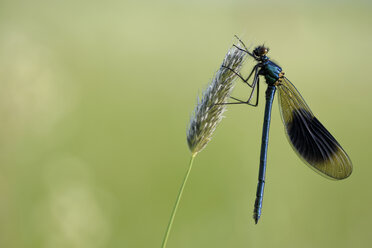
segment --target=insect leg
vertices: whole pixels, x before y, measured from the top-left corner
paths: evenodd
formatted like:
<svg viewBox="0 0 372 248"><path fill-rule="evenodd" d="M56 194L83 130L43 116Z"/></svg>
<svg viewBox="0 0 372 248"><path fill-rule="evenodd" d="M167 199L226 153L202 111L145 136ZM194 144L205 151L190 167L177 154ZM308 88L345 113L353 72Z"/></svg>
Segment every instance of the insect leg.
<svg viewBox="0 0 372 248"><path fill-rule="evenodd" d="M237 102L225 103L217 103L214 105L225 105L240 104L247 104L252 105L248 103L247 102L234 97L230 96L230 98L235 100Z"/></svg>
<svg viewBox="0 0 372 248"><path fill-rule="evenodd" d="M259 77L257 77L257 88L256 99L256 103L253 105L249 104L252 106L257 107L258 106L259 98Z"/></svg>
<svg viewBox="0 0 372 248"><path fill-rule="evenodd" d="M248 51L247 47L246 46L242 40L236 35L233 36L242 44L246 51Z"/></svg>
<svg viewBox="0 0 372 248"><path fill-rule="evenodd" d="M255 79L252 91L250 96L248 100L246 101L241 100L237 98L231 96L229 97L233 99L237 102L227 103L220 103L215 105L224 105L241 104L246 104L251 106L256 107L258 106L259 94L259 79L258 74L255 78ZM257 86L256 99L256 103L254 104L250 103L250 101L256 88Z"/></svg>
<svg viewBox="0 0 372 248"><path fill-rule="evenodd" d="M250 52L247 50L241 48L234 44L233 46L239 50L246 53L250 56L257 60L255 56L254 58L254 55Z"/></svg>
<svg viewBox="0 0 372 248"><path fill-rule="evenodd" d="M262 64L256 64L247 78L245 80L243 76L236 72L232 69L223 65L221 67L225 68L230 70L235 74L245 83L250 87L253 88L253 83L251 86L248 82L248 81L255 71L255 76L258 72L258 70L261 65Z"/></svg>
<svg viewBox="0 0 372 248"><path fill-rule="evenodd" d="M251 93L250 96L246 102L248 104L252 106L255 106L255 108L258 104L259 88L259 76L257 71L256 71L252 85L253 88ZM257 86L257 94L256 101L255 105L251 104L250 103L251 100L253 96L253 94L256 88L256 84Z"/></svg>
<svg viewBox="0 0 372 248"><path fill-rule="evenodd" d="M238 43L242 44L245 49L241 49L241 48L235 45L232 45L241 51L245 52L249 55L255 59L257 58L250 52L249 51L248 49L242 40L236 35L235 34L235 38L240 42Z"/></svg>

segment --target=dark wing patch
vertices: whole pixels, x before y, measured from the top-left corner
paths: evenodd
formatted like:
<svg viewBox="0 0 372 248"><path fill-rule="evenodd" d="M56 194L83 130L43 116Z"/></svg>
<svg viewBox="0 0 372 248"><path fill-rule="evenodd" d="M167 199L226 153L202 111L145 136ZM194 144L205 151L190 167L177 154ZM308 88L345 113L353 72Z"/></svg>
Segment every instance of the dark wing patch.
<svg viewBox="0 0 372 248"><path fill-rule="evenodd" d="M293 148L297 153L305 162L311 168L323 175L330 178L337 179L342 179L348 177L352 171L352 165L351 161L346 153L335 139L313 114L300 94L290 81L284 77L282 84L277 86L279 93L279 102L280 110L287 136Z"/></svg>
<svg viewBox="0 0 372 248"><path fill-rule="evenodd" d="M303 108L298 110L293 110L292 116L292 121L287 124L289 138L293 145L301 156L310 163L320 163L324 162L332 156L337 150L337 142L334 138L318 120L316 117L307 112Z"/></svg>

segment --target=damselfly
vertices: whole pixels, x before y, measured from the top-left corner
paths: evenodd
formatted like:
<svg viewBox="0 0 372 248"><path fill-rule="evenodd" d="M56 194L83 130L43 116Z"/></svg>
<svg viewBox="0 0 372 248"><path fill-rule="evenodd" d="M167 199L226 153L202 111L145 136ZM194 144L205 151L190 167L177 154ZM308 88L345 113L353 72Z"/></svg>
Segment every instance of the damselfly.
<svg viewBox="0 0 372 248"><path fill-rule="evenodd" d="M256 224L261 216L265 179L269 132L272 104L276 90L279 90L279 104L281 116L285 127L286 134L291 145L301 159L311 168L320 174L331 179L340 180L348 177L352 172L352 162L346 153L337 141L317 119L293 84L285 77L281 67L272 61L266 56L269 50L266 46L257 46L251 53L247 48L242 41L238 38L239 42L243 45L245 49L235 46L240 50L245 52L254 59L257 63L247 78L235 72L242 81L253 89L247 101L243 101L233 97L230 97L236 101L228 104L247 104L255 107L258 105L259 93L259 84L260 76L263 76L268 86L266 92L266 102L262 137L260 161L258 184L253 217ZM256 90L256 101L252 105L251 100ZM253 76L253 81L250 85L248 81Z"/></svg>

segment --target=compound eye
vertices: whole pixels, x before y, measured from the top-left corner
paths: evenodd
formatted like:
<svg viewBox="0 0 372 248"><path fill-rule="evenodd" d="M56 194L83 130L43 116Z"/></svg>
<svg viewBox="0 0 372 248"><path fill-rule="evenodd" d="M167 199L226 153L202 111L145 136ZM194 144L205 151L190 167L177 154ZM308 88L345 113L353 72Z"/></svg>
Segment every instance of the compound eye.
<svg viewBox="0 0 372 248"><path fill-rule="evenodd" d="M262 51L262 55L266 55L269 51L269 49L265 47L263 47L261 53Z"/></svg>
<svg viewBox="0 0 372 248"><path fill-rule="evenodd" d="M266 55L268 53L269 49L263 46L260 46L256 48L253 52L256 56L260 57Z"/></svg>

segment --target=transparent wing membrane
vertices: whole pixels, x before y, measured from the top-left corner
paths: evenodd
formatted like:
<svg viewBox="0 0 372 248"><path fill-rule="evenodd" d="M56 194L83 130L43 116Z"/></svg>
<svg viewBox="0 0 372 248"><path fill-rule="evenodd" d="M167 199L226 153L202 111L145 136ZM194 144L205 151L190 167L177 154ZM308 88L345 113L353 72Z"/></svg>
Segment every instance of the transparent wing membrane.
<svg viewBox="0 0 372 248"><path fill-rule="evenodd" d="M277 86L279 93L279 101L280 111L288 139L296 152L305 162L311 168L322 175L331 178L339 180L348 177L352 171L352 163L347 154L332 135L328 131L318 120L313 114L300 94L295 87L287 78L283 78L282 84Z"/></svg>

